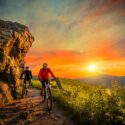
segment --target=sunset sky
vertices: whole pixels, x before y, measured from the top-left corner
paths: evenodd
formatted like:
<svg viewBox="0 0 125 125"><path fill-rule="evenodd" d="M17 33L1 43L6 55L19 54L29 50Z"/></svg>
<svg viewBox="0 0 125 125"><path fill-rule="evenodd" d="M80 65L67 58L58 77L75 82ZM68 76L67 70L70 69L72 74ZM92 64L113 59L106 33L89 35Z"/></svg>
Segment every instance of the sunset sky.
<svg viewBox="0 0 125 125"><path fill-rule="evenodd" d="M28 26L32 34L35 38L33 45L26 57L26 63L32 70L34 75L37 75L41 67L43 62L47 62L53 71L56 76L60 77L75 78L79 78L91 76L96 75L104 75L102 74L120 76L125 75L125 0L0 0L0 19L12 21L21 23ZM88 67L93 63L96 67L95 72L91 72Z"/></svg>

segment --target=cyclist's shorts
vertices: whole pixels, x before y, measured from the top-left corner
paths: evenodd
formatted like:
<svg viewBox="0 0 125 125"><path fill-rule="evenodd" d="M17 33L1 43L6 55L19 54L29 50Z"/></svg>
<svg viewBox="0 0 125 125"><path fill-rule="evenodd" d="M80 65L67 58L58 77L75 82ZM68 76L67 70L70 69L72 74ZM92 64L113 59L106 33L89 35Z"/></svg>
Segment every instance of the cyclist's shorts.
<svg viewBox="0 0 125 125"><path fill-rule="evenodd" d="M44 79L46 80L41 80L42 86L43 87L45 87L45 84L49 84L49 80Z"/></svg>
<svg viewBox="0 0 125 125"><path fill-rule="evenodd" d="M24 83L26 84L27 82L29 84L31 81L31 79L24 79Z"/></svg>
<svg viewBox="0 0 125 125"><path fill-rule="evenodd" d="M24 79L24 83L26 84L30 84L31 83L31 79L29 80Z"/></svg>

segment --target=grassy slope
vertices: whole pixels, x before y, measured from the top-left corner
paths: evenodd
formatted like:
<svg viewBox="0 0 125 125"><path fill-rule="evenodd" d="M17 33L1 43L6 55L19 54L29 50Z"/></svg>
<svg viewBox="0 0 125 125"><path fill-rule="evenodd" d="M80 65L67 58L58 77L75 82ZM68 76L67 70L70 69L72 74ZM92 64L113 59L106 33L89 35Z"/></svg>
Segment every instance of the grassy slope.
<svg viewBox="0 0 125 125"><path fill-rule="evenodd" d="M97 86L81 83L80 84L77 80L63 79L61 81L64 91L61 91L59 90L54 82L50 83L52 84L52 89L54 98L58 105L62 107L65 111L66 110L67 115L71 115L69 116L76 121L79 125L120 125L125 124L125 88L124 88L120 86L116 83L113 84L111 89L102 87L101 86ZM41 85L39 81L35 80L33 82L33 86L41 88Z"/></svg>

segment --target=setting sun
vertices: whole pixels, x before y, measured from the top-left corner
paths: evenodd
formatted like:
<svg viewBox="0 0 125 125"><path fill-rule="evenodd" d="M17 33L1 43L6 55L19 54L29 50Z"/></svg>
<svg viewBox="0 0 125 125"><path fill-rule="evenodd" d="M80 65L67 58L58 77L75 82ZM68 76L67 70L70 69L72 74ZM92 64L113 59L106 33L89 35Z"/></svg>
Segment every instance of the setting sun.
<svg viewBox="0 0 125 125"><path fill-rule="evenodd" d="M96 65L94 64L90 64L88 68L89 68L89 71L94 72L96 71Z"/></svg>

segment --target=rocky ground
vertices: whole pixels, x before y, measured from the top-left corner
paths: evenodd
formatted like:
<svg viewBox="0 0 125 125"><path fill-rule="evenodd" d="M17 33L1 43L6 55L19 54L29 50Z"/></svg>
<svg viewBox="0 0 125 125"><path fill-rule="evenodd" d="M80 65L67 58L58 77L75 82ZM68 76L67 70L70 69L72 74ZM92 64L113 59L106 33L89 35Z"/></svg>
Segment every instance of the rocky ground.
<svg viewBox="0 0 125 125"><path fill-rule="evenodd" d="M35 125L73 125L73 123L67 119L59 109L54 105L51 113L48 113L46 110L46 103L42 103L41 96L39 96L40 94L40 90L34 88L30 88L28 92L28 96L26 98L22 99L18 99L10 103L8 103L4 106L0 108L0 125L28 125L26 124Z"/></svg>

